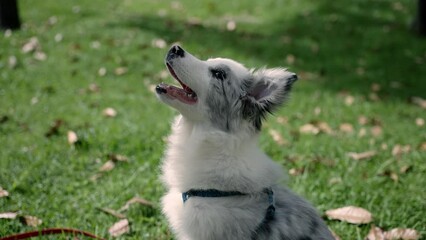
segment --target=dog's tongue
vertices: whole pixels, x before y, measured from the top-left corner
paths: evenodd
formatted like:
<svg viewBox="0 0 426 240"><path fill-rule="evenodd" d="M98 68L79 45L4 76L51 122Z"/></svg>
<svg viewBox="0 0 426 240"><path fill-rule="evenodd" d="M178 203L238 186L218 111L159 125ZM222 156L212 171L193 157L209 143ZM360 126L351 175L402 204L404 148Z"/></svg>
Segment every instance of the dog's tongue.
<svg viewBox="0 0 426 240"><path fill-rule="evenodd" d="M164 90L164 93L173 98L179 99L181 101L188 104L195 104L197 101L197 97L193 91L189 89L189 91L183 89L170 85L165 84L161 84L158 86Z"/></svg>

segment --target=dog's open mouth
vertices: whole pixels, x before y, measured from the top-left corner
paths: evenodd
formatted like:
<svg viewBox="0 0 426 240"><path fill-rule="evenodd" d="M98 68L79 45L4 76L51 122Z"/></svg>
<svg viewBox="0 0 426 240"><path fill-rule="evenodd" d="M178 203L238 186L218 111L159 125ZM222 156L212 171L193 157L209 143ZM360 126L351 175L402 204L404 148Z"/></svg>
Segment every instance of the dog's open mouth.
<svg viewBox="0 0 426 240"><path fill-rule="evenodd" d="M177 99L187 104L195 104L197 101L197 96L195 92L188 86L181 81L177 76L175 72L169 63L166 63L168 69L173 78L177 80L182 87L183 88L181 88L163 83L159 84L156 88L156 90L158 94L165 94L170 97L176 99Z"/></svg>

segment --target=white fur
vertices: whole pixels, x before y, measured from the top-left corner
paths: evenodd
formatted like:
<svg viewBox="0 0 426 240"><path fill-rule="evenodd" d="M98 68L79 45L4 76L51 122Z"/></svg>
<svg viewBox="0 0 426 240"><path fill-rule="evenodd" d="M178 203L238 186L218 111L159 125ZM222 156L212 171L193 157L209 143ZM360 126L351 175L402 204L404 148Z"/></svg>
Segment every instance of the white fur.
<svg viewBox="0 0 426 240"><path fill-rule="evenodd" d="M231 69L234 77L233 81L239 81L249 76L257 76L239 64L229 59L216 59L202 62L186 52L185 57L173 61L173 68L180 80L186 84L197 93L199 99L195 105L188 105L159 94L161 100L179 110L182 114L175 118L162 166L162 179L168 192L162 199L163 211L179 240L250 239L332 239L325 225L308 203L284 187L278 186L283 182L284 176L282 168L267 156L263 152L258 146L258 131L253 130L252 124L247 120L235 120L237 128L227 131L217 128L214 122L207 116L209 111L206 106L206 94L210 91L209 87L212 80L207 73L210 66L225 65ZM191 189L216 189L224 191L239 191L248 195L240 196L208 198L192 197L183 204L182 193ZM268 225L269 229L256 235L256 230L263 221L266 209L269 205L268 196L261 190L271 187L275 194L276 210L274 221ZM283 70L277 69L269 71L271 80L285 79L290 74ZM269 70L263 70L256 74L261 74Z"/></svg>

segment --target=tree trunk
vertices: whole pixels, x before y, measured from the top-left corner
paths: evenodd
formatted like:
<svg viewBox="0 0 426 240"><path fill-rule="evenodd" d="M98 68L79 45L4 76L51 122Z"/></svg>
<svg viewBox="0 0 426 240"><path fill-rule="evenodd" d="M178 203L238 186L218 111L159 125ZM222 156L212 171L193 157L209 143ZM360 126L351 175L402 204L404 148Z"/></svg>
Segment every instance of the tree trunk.
<svg viewBox="0 0 426 240"><path fill-rule="evenodd" d="M0 0L0 27L4 29L19 29L21 24L20 23L17 1L18 0Z"/></svg>

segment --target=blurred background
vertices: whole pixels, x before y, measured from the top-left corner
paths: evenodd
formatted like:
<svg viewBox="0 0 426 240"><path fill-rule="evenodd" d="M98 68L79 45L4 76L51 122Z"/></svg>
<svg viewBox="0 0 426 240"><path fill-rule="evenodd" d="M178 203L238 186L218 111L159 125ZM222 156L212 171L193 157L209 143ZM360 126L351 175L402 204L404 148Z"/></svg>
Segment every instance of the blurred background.
<svg viewBox="0 0 426 240"><path fill-rule="evenodd" d="M269 117L260 139L260 146L289 172L288 185L311 201L321 211L351 205L362 207L373 213L373 223L354 226L345 222L326 220L331 229L343 239L364 239L373 224L387 230L395 228L413 228L421 235L426 235L426 189L426 156L426 54L424 1L405 0L313 1L302 0L192 1L188 0L170 1L144 0L100 1L17 0L16 10L11 0L0 0L1 35L0 40L0 213L11 212L18 214L15 218L0 218L0 236L37 229L62 226L84 229L109 238L108 229L121 218L129 219L130 229L120 237L124 239L173 239L158 204L164 190L158 178L160 163L171 121L177 113L157 101L153 90L158 82L174 83L164 66L163 59L169 47L176 42L198 58L222 57L231 58L250 68L271 67L286 67L298 74L300 80L295 84L291 100L274 116ZM125 208L126 202L136 196L149 204L130 204ZM28 224L23 216L36 216L36 224ZM105 213L105 209L113 209L120 217Z"/></svg>

